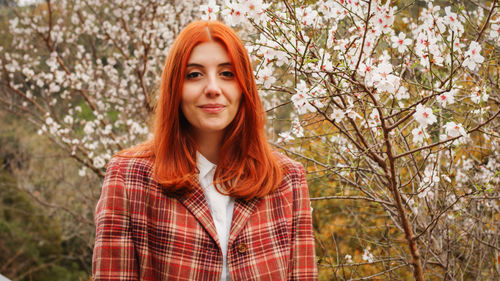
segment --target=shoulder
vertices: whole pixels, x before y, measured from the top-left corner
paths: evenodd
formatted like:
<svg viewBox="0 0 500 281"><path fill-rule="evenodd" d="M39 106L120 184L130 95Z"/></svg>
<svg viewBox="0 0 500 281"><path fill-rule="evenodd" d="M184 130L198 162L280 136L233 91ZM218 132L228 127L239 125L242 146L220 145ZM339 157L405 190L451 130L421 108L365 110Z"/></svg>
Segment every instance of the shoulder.
<svg viewBox="0 0 500 281"><path fill-rule="evenodd" d="M125 155L122 154L115 156L108 162L107 166L107 170L106 174L113 174L117 173L124 177L131 177L139 175L152 175L153 165L153 161L152 157L139 157L131 155Z"/></svg>
<svg viewBox="0 0 500 281"><path fill-rule="evenodd" d="M305 174L305 170L302 164L280 153L276 151L273 151L274 156L275 156L282 170L284 178L288 175L295 176Z"/></svg>
<svg viewBox="0 0 500 281"><path fill-rule="evenodd" d="M302 164L278 152L272 151L277 160L281 168L282 172L282 188L294 190L300 189L307 185L305 183L306 181L305 179L306 175L305 170Z"/></svg>

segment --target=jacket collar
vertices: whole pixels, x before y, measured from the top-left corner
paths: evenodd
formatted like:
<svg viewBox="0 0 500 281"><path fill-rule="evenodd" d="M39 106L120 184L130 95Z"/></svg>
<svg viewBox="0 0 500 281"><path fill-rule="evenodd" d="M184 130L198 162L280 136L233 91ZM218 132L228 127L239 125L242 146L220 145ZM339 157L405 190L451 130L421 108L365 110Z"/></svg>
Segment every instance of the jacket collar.
<svg viewBox="0 0 500 281"><path fill-rule="evenodd" d="M203 191L199 183L198 176L195 176L195 187L187 194L179 198L179 200L193 215L200 223L216 243L220 246L216 229ZM248 222L251 216L255 211L260 200L258 197L250 200L236 199L235 202L228 244L230 246ZM200 169L200 173L202 173L201 168Z"/></svg>
<svg viewBox="0 0 500 281"><path fill-rule="evenodd" d="M236 199L234 208L233 215L228 243L228 247L230 247L236 238L248 222L251 216L256 210L257 206L261 199L259 198L255 198L250 200Z"/></svg>
<svg viewBox="0 0 500 281"><path fill-rule="evenodd" d="M196 185L190 192L180 197L179 200L193 215L200 223L203 227L217 244L219 244L216 228L207 203L205 197L204 193L199 183L198 177L196 175L195 180Z"/></svg>
<svg viewBox="0 0 500 281"><path fill-rule="evenodd" d="M197 150L196 155L196 161L197 167L199 171L199 176L200 178L204 178L211 170L216 168L216 165L211 162L207 159L199 152Z"/></svg>

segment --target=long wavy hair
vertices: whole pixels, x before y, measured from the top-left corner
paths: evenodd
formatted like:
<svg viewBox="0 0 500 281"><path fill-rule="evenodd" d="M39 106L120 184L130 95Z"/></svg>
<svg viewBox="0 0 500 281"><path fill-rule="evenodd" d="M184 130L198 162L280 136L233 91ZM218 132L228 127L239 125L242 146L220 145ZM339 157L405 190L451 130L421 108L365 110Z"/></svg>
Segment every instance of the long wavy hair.
<svg viewBox="0 0 500 281"><path fill-rule="evenodd" d="M124 156L130 155L154 158L153 173L155 180L162 184L168 193L184 193L196 187L197 170L196 159L197 145L190 131L190 126L180 108L183 83L186 76L186 66L193 48L199 44L214 41L224 46L234 67L236 79L243 91L238 111L234 119L225 130L214 178L215 187L221 193L239 198L248 199L265 196L277 188L282 178L282 171L277 159L267 142L264 128L265 122L265 112L258 93L248 53L240 39L232 29L220 22L214 21L197 21L190 24L178 35L169 52L162 75L159 97L156 107L154 123L154 139L117 154Z"/></svg>

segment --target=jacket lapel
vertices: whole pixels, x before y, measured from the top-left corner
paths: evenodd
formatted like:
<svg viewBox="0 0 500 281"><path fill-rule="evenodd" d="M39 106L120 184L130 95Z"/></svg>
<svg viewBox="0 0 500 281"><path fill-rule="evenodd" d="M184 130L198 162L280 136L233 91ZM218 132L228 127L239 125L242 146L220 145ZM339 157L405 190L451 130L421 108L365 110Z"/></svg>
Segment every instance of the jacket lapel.
<svg viewBox="0 0 500 281"><path fill-rule="evenodd" d="M250 218L250 217L255 211L258 203L261 199L259 198L256 198L246 201L242 199L236 199L235 202L232 220L229 239L228 241L228 245L231 245L236 238L245 226Z"/></svg>
<svg viewBox="0 0 500 281"><path fill-rule="evenodd" d="M179 200L193 215L205 229L214 240L220 247L219 243L216 229L207 203L202 189L198 184L192 191L185 195L180 197Z"/></svg>
<svg viewBox="0 0 500 281"><path fill-rule="evenodd" d="M220 246L217 233L205 196L201 187L196 178L196 187L186 195L180 197L179 200L193 215L200 223L213 239ZM261 198L255 198L250 200L236 199L235 202L228 244L230 246L245 226L253 213L254 213Z"/></svg>

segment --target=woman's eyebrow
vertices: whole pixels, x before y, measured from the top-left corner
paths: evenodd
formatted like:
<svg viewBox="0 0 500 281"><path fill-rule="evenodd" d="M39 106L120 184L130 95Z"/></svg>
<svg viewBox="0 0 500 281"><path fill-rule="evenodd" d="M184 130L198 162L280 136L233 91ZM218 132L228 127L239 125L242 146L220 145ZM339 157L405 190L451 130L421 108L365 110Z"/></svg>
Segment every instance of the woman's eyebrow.
<svg viewBox="0 0 500 281"><path fill-rule="evenodd" d="M200 64L194 63L189 63L188 62L187 67L194 67L203 68L204 66Z"/></svg>
<svg viewBox="0 0 500 281"><path fill-rule="evenodd" d="M193 67L204 68L204 65L196 63L189 63L188 62L187 67ZM232 63L228 62L223 62L225 63L218 64L218 67L232 66Z"/></svg>

